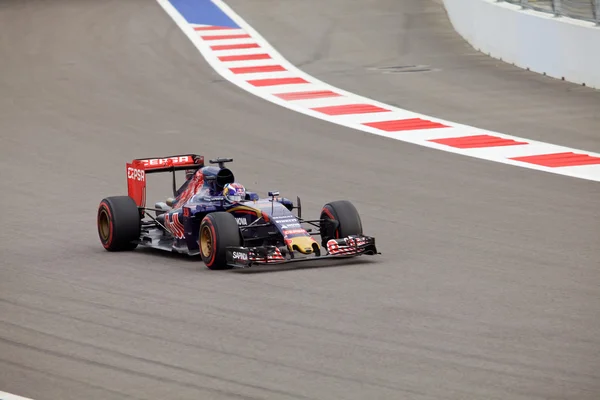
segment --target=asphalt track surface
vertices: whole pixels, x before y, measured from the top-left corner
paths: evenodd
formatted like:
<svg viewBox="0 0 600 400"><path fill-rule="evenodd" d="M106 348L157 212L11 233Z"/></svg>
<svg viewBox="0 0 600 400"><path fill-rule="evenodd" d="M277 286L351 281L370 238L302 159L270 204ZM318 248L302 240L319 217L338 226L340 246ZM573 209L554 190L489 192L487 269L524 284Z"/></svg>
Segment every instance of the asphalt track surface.
<svg viewBox="0 0 600 400"><path fill-rule="evenodd" d="M0 1L0 162L2 222L0 237L0 389L36 399L336 399L597 399L600 394L599 186L592 182L469 158L353 131L295 113L246 94L216 75L155 1ZM524 137L598 151L598 92L524 72L475 53L454 34L439 4L421 0L354 2L233 1L228 3L295 64L327 82L405 108ZM137 157L168 155L191 150L207 156L234 156L236 179L262 194L274 188L291 197L302 196L305 216L316 215L323 203L339 198L352 200L362 214L366 233L377 237L382 256L348 264L272 269L258 273L208 271L199 261L143 250L125 254L109 254L99 245L94 216L101 197L126 193L124 161ZM381 74L366 67L392 64L428 64L440 71L418 74ZM168 180L155 179L151 200L168 196Z"/></svg>

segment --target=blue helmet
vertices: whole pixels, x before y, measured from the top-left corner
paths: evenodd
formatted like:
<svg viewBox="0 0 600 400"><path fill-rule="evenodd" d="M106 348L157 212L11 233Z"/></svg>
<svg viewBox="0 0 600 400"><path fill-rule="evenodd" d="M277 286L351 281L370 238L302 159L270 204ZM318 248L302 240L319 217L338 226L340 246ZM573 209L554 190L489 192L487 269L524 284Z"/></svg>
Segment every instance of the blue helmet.
<svg viewBox="0 0 600 400"><path fill-rule="evenodd" d="M245 200L246 195L246 191L243 185L236 183L229 183L225 185L223 191L223 195L228 201L233 202L239 202Z"/></svg>

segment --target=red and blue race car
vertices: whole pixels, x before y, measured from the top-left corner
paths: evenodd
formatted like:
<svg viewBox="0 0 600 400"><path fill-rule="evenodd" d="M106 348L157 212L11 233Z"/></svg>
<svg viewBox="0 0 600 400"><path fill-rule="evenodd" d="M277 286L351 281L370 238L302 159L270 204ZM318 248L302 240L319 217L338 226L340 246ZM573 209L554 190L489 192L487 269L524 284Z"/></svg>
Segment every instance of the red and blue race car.
<svg viewBox="0 0 600 400"><path fill-rule="evenodd" d="M307 220L301 218L301 202L298 196L296 204L274 191L268 192L268 198L260 198L257 193L251 192L235 181L233 172L224 165L234 160L227 158L208 160L212 165L206 166L202 155L186 154L159 158L136 159L126 164L128 188L128 196L105 197L100 203L97 214L97 224L100 241L107 251L125 251L144 246L201 257L206 266L211 269L246 268L259 264L273 264L379 254L373 237L363 235L361 218L353 204L345 200L332 201L323 206L319 219ZM173 197L146 208L146 179L149 174L171 172L173 176ZM177 189L175 171L185 171L186 181ZM320 243L313 237L320 236Z"/></svg>

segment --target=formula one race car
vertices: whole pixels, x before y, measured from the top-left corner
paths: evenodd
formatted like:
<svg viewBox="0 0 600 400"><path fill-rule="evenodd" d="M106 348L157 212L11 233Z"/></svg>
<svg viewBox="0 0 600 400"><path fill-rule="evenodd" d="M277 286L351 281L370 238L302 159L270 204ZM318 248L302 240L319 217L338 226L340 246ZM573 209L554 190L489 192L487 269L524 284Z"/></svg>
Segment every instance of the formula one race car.
<svg viewBox="0 0 600 400"><path fill-rule="evenodd" d="M297 205L273 191L268 193L268 198L261 199L256 193L247 191L243 186L235 182L233 172L224 165L233 159L219 158L208 161L219 166L205 166L203 156L188 154L159 158L136 159L126 164L128 188L128 196L107 197L100 202L97 215L97 228L102 245L109 251L133 250L139 245L191 255L199 255L209 269L247 268L257 264L272 264L378 254L374 237L364 236L360 217L355 207L347 200L328 202L322 209L319 219L305 220L301 218L301 200L297 197ZM173 172L173 197L157 203L154 208L146 207L146 174ZM186 180L178 190L175 172L185 170ZM320 244L314 239L314 235L321 235ZM314 228L303 228L304 223ZM298 209L297 216L291 212Z"/></svg>

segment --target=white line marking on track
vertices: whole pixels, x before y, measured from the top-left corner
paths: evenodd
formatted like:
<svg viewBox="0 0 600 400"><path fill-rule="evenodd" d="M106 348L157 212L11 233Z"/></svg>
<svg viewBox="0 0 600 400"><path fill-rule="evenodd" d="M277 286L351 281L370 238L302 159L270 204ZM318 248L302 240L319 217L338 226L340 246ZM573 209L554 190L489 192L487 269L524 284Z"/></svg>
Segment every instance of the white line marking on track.
<svg viewBox="0 0 600 400"><path fill-rule="evenodd" d="M334 87L303 72L290 63L257 32L221 0L211 1L242 28L222 29L188 23L168 0L156 0L195 46L212 68L224 78L246 91L266 100L302 114L361 131L430 148L515 166L600 182L600 154L522 138L456 123L392 106ZM229 68L257 66L262 65L281 65L287 71L275 72L266 72L233 73ZM220 56L240 56L249 54L268 54L271 58L255 62L241 62L221 61ZM250 38L206 40L202 36L226 36L249 34ZM333 91L342 97L329 97ZM513 158L535 156L524 160ZM319 111L312 108L327 107ZM375 107L390 111L383 112Z"/></svg>
<svg viewBox="0 0 600 400"><path fill-rule="evenodd" d="M5 392L0 391L0 400L32 400L32 399L19 396Z"/></svg>

